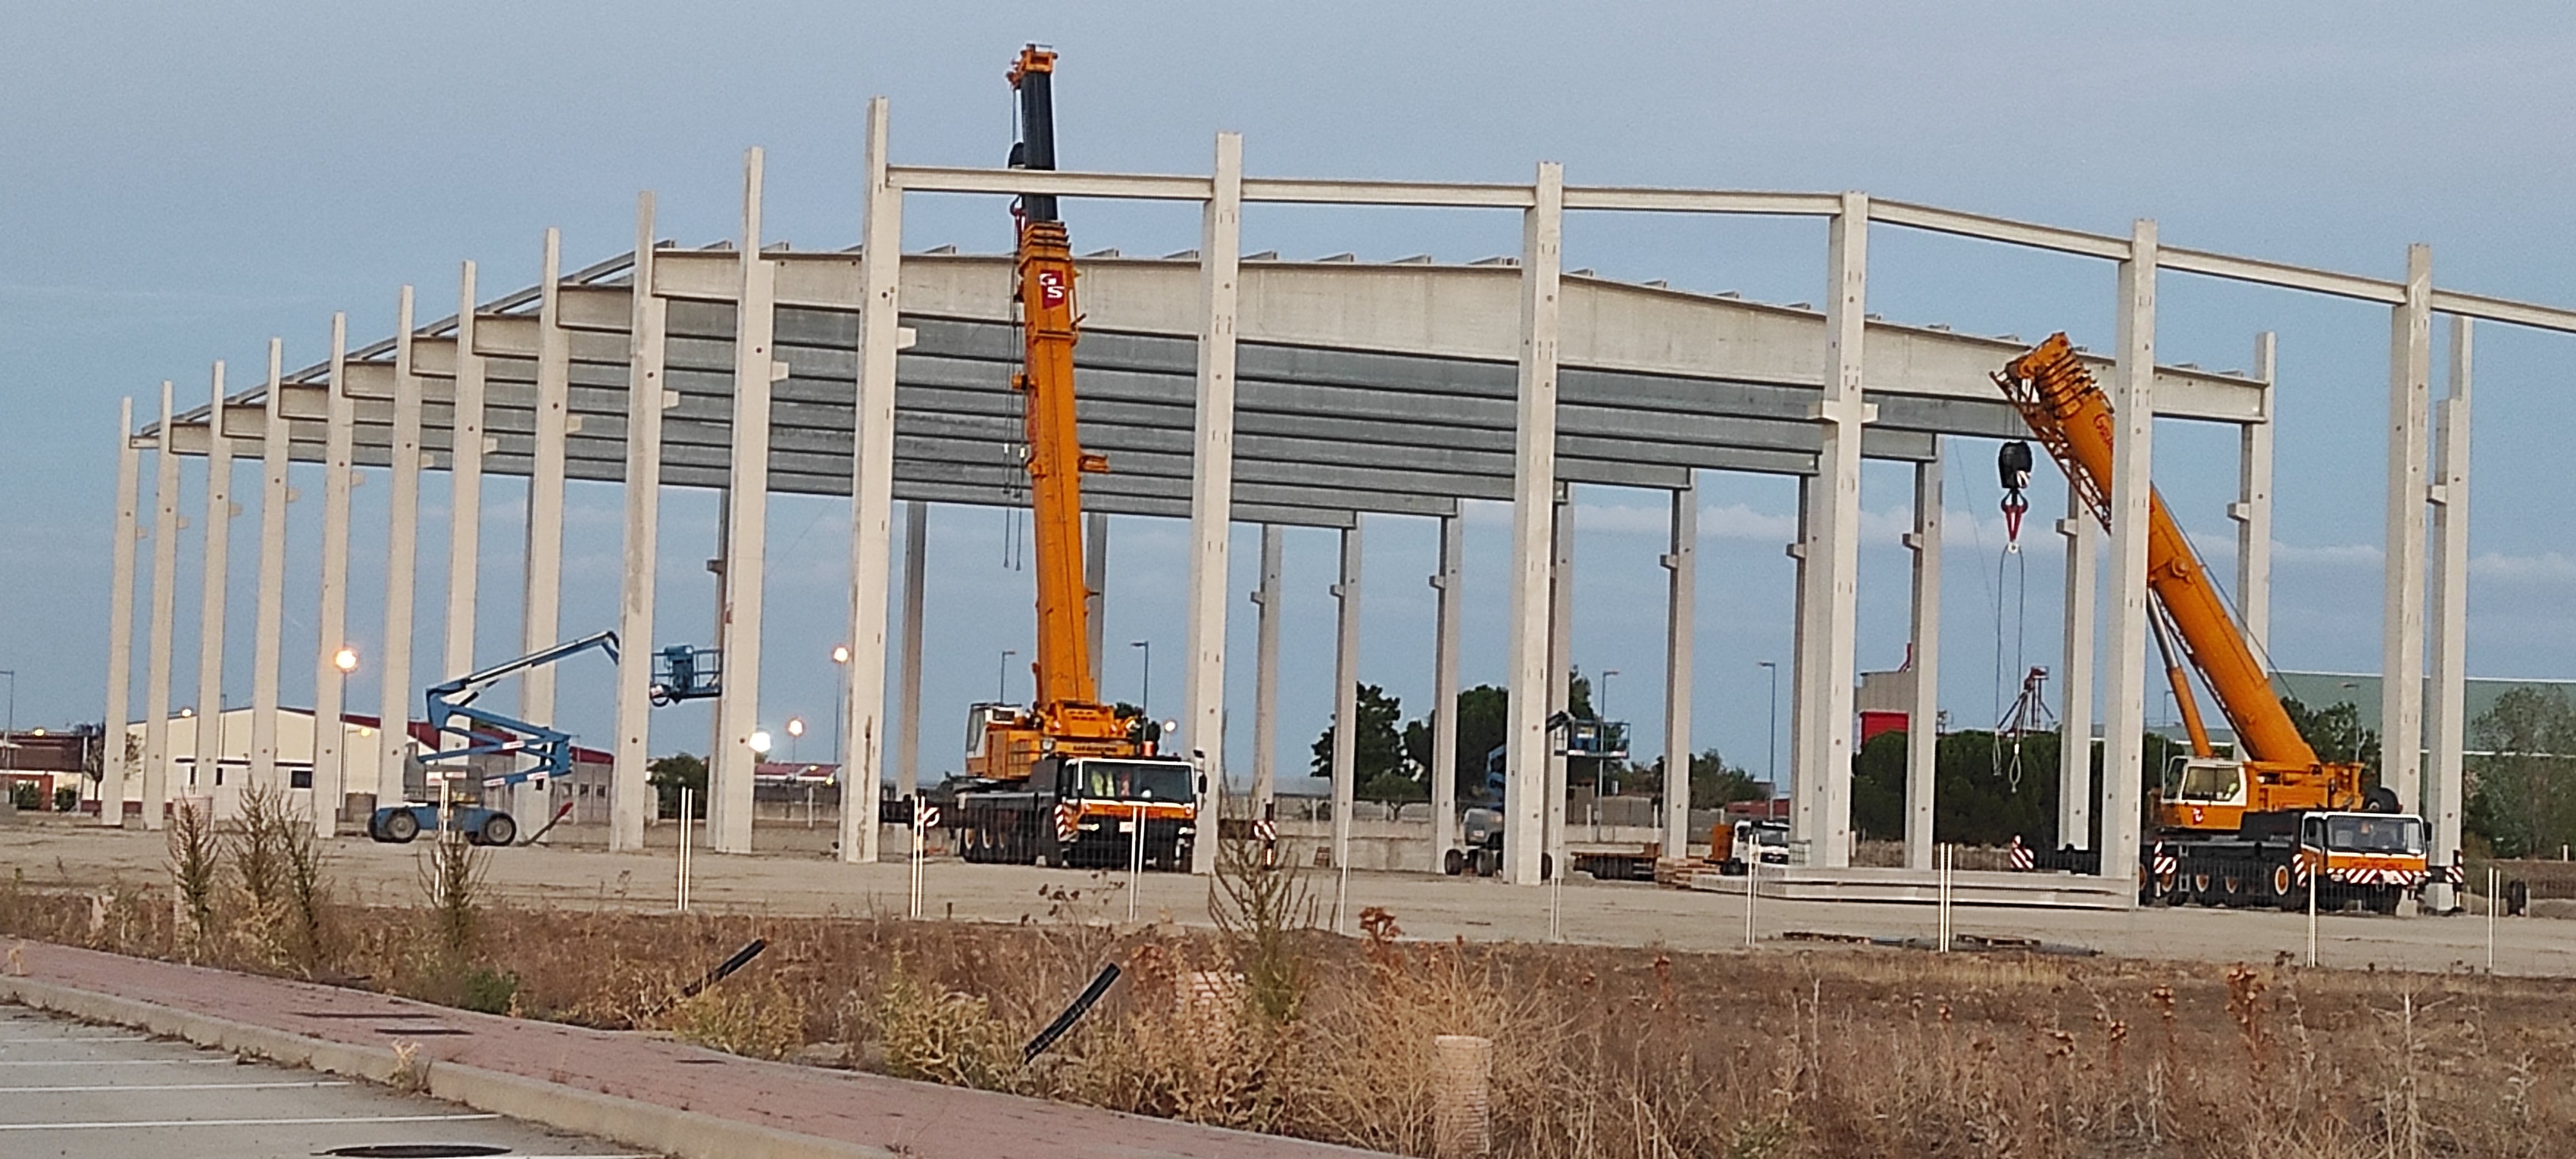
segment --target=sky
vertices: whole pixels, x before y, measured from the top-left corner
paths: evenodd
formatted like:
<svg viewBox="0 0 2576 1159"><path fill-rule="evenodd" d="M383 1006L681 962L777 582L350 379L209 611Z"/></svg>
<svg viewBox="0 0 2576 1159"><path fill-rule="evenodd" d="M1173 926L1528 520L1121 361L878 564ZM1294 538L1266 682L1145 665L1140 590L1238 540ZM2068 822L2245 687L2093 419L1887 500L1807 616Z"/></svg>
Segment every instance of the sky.
<svg viewBox="0 0 2576 1159"><path fill-rule="evenodd" d="M2233 4L1311 3L1297 5L1105 4L26 5L0 46L0 471L0 651L21 725L95 720L102 712L117 399L149 413L165 378L194 406L218 358L242 386L280 335L290 368L318 360L335 309L362 343L390 331L396 286L450 302L459 260L477 260L487 296L533 282L544 228L563 228L567 269L625 249L637 190L658 192L662 234L694 246L736 231L743 149L767 149L767 235L815 250L857 241L863 102L890 97L895 158L909 163L998 164L1011 134L1005 66L1026 40L1059 49L1059 146L1068 168L1204 170L1216 131L1243 132L1247 171L1263 175L1513 181L1552 159L1573 183L1842 190L2113 233L2151 216L2165 243L2396 278L2409 242L2430 243L2441 286L2576 305L2576 232L2569 231L2576 13L2557 5ZM2157 341L2165 361L2244 367L2260 330L2280 342L2274 660L2292 669L2378 669L2388 340L2385 308L2166 274ZM2485 676L2576 677L2576 538L2563 514L2576 339L2485 325L2478 330L2469 667ZM1791 482L1704 474L1695 741L1761 773L1775 732L1765 669L1789 651ZM1988 440L1950 440L1942 704L1958 727L1991 725L2027 667L2057 665L2062 552L2040 515L2006 554ZM1896 320L2111 346L2113 279L2108 265L1884 228L1873 231L1870 310ZM967 702L1027 690L1029 573L1004 567L1005 522L988 510L934 510L923 766L954 767ZM1589 486L1577 491L1576 661L1648 738L1662 721L1664 497ZM1820 223L1587 215L1568 221L1565 266L1781 302L1822 300ZM848 563L845 504L785 496L773 501L763 721L809 720L802 756L826 753ZM1178 716L1185 530L1176 521L1113 520L1105 690L1150 706ZM1464 261L1518 250L1517 220L1496 212L1252 207L1245 249ZM1429 705L1434 529L1422 519L1367 521L1361 673L1419 714ZM1298 530L1288 536L1280 765L1292 777L1330 714L1333 534ZM1865 472L1860 667L1891 668L1904 658L1909 477L1876 463ZM2156 480L2221 576L2233 576L2234 432L2167 420L2158 427ZM613 625L620 547L616 488L573 485L562 623L567 634ZM660 642L706 641L713 500L678 491L665 503ZM1501 507L1467 511L1465 679L1500 681L1508 525ZM480 656L515 654L523 487L487 483ZM1196 244L1195 209L1069 202L1076 247L1164 253ZM318 500L291 506L286 699L308 699ZM386 509L382 484L358 488L349 644L378 655ZM1005 249L1008 220L991 200L922 198L906 209L905 246ZM247 699L256 486L237 480L226 701ZM417 687L442 635L446 496L437 475L425 482ZM604 737L611 683L604 669L561 679L565 724ZM1235 601L1230 720L1250 720L1251 605ZM193 674L196 525L181 534L179 672ZM705 749L706 713L682 707L656 722L655 751ZM1257 535L1238 528L1233 589L1251 589ZM203 522L203 469L192 464L182 508ZM370 711L381 675L362 665L349 695ZM1229 765L1248 768L1248 722L1227 734Z"/></svg>

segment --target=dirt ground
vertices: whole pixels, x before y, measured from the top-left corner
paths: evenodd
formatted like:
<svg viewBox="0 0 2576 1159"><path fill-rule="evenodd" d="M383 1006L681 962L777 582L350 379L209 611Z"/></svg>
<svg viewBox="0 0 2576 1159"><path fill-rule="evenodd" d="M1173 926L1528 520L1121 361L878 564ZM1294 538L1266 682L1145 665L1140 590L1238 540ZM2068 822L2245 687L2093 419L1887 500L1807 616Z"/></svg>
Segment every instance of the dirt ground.
<svg viewBox="0 0 2576 1159"><path fill-rule="evenodd" d="M1514 888L1489 880L1354 872L1340 904L1342 930L1353 933L1362 910L1379 906L1395 915L1410 939L1545 942L1556 936L1569 943L1707 951L1740 948L1745 936L1744 898L1623 883L1572 882L1553 888ZM2127 912L1962 908L1954 920L1959 933L2028 937L2124 957L2225 962L2266 962L2305 951L2306 917L2275 912L2147 909ZM817 853L729 856L702 853L693 858L692 903L698 911L776 915L902 915L908 904L908 869L904 864L844 865ZM943 858L923 867L925 915L1007 923L1062 915L1123 922L1130 908L1125 874L974 865ZM503 895L649 912L673 907L677 861L666 829L653 852L626 856L587 848L524 847L494 852L488 884ZM0 831L0 869L37 888L96 886L119 878L136 884L164 880L162 837L33 820ZM2484 917L2384 917L2354 914L2320 918L2321 964L2331 967L2441 971L2485 966L2489 925ZM1775 947L1806 945L1782 937L1790 932L1928 939L1937 932L1931 906L1762 899L1755 903L1760 942ZM360 837L330 843L333 874L363 901L409 904L419 900L419 846L382 846ZM2494 923L2495 966L2499 974L2576 977L2576 930L2557 920L2509 918ZM1150 874L1133 897L1135 918L1208 926L1208 882L1184 875ZM1313 886L1330 922L1338 882L1320 871Z"/></svg>

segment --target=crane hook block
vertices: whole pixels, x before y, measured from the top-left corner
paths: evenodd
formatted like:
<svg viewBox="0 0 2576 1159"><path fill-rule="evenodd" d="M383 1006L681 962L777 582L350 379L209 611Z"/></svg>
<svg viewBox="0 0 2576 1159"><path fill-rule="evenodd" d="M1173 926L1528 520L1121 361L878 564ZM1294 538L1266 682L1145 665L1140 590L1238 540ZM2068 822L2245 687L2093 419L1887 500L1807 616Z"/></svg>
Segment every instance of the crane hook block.
<svg viewBox="0 0 2576 1159"><path fill-rule="evenodd" d="M2022 519L2028 508L2025 492L2029 484L2033 455L2030 444L2023 440L2009 440L2001 445L1998 455L1999 482L2005 493L2000 505L2005 518L2007 534L2007 553L2019 552L2018 537Z"/></svg>

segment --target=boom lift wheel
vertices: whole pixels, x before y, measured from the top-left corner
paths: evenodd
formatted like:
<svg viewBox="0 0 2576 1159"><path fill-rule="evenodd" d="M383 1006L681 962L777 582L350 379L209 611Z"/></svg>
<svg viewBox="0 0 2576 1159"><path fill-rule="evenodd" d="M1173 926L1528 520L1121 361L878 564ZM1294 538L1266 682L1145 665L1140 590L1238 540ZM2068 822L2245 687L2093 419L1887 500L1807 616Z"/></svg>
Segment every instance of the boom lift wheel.
<svg viewBox="0 0 2576 1159"><path fill-rule="evenodd" d="M389 812L380 826L384 839L393 843L407 843L415 839L420 829L419 822L411 811L404 809Z"/></svg>
<svg viewBox="0 0 2576 1159"><path fill-rule="evenodd" d="M488 817L475 837L478 843L506 847L514 842L516 835L516 823L509 814L496 812Z"/></svg>

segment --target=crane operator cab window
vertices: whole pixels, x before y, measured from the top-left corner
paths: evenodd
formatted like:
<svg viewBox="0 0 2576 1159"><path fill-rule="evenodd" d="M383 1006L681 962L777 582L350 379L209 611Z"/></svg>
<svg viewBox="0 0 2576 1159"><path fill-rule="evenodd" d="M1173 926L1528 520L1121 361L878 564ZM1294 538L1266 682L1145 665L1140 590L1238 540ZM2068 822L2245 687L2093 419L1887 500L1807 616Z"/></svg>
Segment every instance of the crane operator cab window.
<svg viewBox="0 0 2576 1159"><path fill-rule="evenodd" d="M2420 855L2424 852L2424 822L2417 817L2369 813L2337 813L2314 819L2322 824L2327 848L2337 852Z"/></svg>
<svg viewBox="0 0 2576 1159"><path fill-rule="evenodd" d="M2230 759L2177 759L2167 772L2165 795L2167 800L2199 804L2242 804L2246 798L2242 766Z"/></svg>
<svg viewBox="0 0 2576 1159"><path fill-rule="evenodd" d="M1087 759L1075 763L1073 777L1082 798L1092 800L1133 801L1184 803L1192 800L1191 767L1183 762L1142 761L1107 759Z"/></svg>

